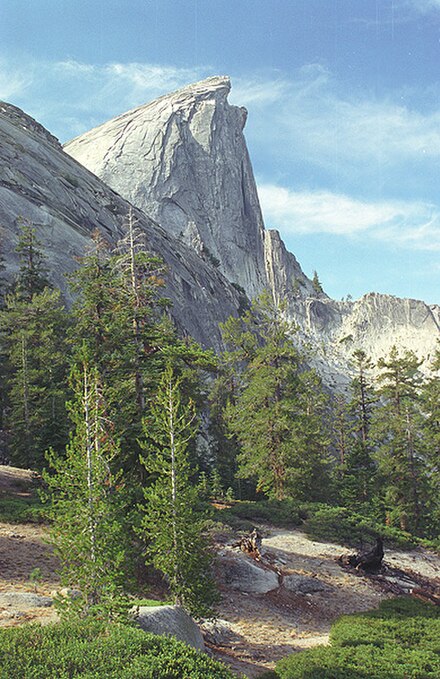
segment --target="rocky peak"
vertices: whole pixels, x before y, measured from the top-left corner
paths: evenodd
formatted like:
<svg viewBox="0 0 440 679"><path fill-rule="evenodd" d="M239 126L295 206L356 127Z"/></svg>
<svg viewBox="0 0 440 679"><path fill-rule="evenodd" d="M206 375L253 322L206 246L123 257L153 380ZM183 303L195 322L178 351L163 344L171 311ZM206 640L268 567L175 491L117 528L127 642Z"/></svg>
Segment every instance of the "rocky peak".
<svg viewBox="0 0 440 679"><path fill-rule="evenodd" d="M229 280L242 286L251 297L259 293L267 284L265 272L263 222L253 173L243 133L246 117L245 109L230 105L227 100L230 87L229 77L212 77L133 110L106 123L67 144L65 150L136 206L149 214L171 233L194 248L200 256L218 268Z"/></svg>

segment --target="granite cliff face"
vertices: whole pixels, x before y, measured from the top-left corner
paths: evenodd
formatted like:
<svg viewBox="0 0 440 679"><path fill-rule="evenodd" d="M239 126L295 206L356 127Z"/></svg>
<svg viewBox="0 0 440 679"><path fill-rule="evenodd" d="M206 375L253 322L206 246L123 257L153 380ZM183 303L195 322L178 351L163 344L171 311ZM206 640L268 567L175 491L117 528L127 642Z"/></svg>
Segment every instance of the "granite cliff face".
<svg viewBox="0 0 440 679"><path fill-rule="evenodd" d="M65 273L72 271L78 264L77 259L91 247L91 233L97 228L114 244L121 236L131 205L63 151L57 140L35 121L16 107L0 102L0 242L9 274L18 266L15 251L20 220L27 219L34 225L47 253L51 279L66 291ZM151 249L162 256L169 268L167 287L164 293L174 301L172 313L179 327L195 337L206 346L220 347L218 323L232 313L236 313L240 303L240 295L217 270L182 242L178 241L142 212L134 211L140 227L146 231Z"/></svg>
<svg viewBox="0 0 440 679"><path fill-rule="evenodd" d="M432 355L439 337L440 309L416 300L406 300L372 293L355 302L337 302L316 291L293 255L287 251L278 232L264 229L255 183L243 133L246 111L228 104L229 79L216 76L117 117L67 144L64 152L57 140L27 115L9 104L0 104L0 234L10 270L17 264L13 251L17 237L19 217L31 220L46 248L54 281L65 287L64 273L76 267L76 257L89 248L91 232L97 227L113 242L118 240L132 202L140 225L147 232L151 249L162 255L169 267L167 295L174 301L173 314L179 327L206 346L221 347L218 323L237 311L243 302L242 287L250 298L267 287L276 300L287 300L287 316L299 326L298 341L312 346L316 356L313 361L330 388L346 383L352 351L361 347L374 359L387 354L393 344L414 350L423 358Z"/></svg>
<svg viewBox="0 0 440 679"><path fill-rule="evenodd" d="M142 210L152 215L163 227L219 268L230 281L241 285L250 297L268 287L277 300L287 300L289 318L298 325L300 342L311 343L317 354L315 364L330 385L343 384L352 352L361 347L374 359L387 354L394 343L403 348L414 349L419 355L427 358L432 354L439 335L439 309L416 300L403 300L385 295L369 294L355 302L337 302L316 292L293 255L287 251L278 232L264 229L256 187L243 133L246 116L244 109L231 106L226 100L231 86L228 77L215 77L195 84L117 117L67 144L64 149Z"/></svg>

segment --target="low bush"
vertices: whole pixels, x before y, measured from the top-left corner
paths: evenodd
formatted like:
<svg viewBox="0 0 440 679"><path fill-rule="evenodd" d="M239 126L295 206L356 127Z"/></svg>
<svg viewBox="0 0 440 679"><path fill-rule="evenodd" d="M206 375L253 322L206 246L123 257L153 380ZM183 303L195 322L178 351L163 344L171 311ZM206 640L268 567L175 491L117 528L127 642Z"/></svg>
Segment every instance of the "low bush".
<svg viewBox="0 0 440 679"><path fill-rule="evenodd" d="M239 502L226 509L218 510L217 517L222 523L229 523L233 528L243 527L245 530L252 527L254 523L267 523L276 526L297 526L301 524L304 517L301 513L298 504L290 500L276 501L276 499L256 502L248 501Z"/></svg>
<svg viewBox="0 0 440 679"><path fill-rule="evenodd" d="M66 679L76 677L87 679L182 679L234 679L226 667L178 641L146 633L138 629L117 624L107 625L97 622L75 622L49 625L45 627L38 625L27 625L20 628L0 629L0 679Z"/></svg>
<svg viewBox="0 0 440 679"><path fill-rule="evenodd" d="M27 497L0 497L0 521L7 523L38 523L43 522L47 519L46 514L46 509L38 498L32 496Z"/></svg>
<svg viewBox="0 0 440 679"><path fill-rule="evenodd" d="M289 656L278 663L276 670L279 679L425 679L438 678L440 674L440 609L432 605L423 603L413 599L401 598L383 602L378 610L362 614L344 616L333 625L330 637L331 643L330 647L320 647Z"/></svg>
<svg viewBox="0 0 440 679"><path fill-rule="evenodd" d="M346 507L321 506L315 511L309 506L309 515L304 524L304 529L310 538L317 540L333 542L358 548L362 547L367 543L373 541L379 534L383 537L388 545L402 549L411 549L417 546L419 540L409 534L395 528L378 523L372 519L353 512Z"/></svg>

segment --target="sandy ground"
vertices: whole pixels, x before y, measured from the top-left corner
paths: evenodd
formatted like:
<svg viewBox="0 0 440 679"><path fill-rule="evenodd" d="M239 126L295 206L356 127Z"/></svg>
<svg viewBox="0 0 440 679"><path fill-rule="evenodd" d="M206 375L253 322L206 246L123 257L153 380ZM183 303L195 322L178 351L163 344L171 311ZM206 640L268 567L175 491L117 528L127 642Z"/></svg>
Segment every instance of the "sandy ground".
<svg viewBox="0 0 440 679"><path fill-rule="evenodd" d="M283 575L297 574L318 578L329 587L328 591L304 595L288 591L282 586L264 595L247 594L223 587L218 617L229 622L234 632L234 639L226 644L209 649L214 657L223 660L234 670L252 678L273 667L280 658L299 650L328 642L328 635L332 622L342 614L370 609L378 606L381 600L393 595L393 583L397 582L395 569L399 569L413 578L417 575L429 580L440 588L440 556L421 549L411 552L385 551L385 562L389 567L387 576L370 576L342 568L336 558L349 551L338 545L311 541L299 530L283 530L261 525L263 536L262 565L279 570ZM12 626L30 621L47 622L56 618L53 608L39 608L29 609L2 603L2 594L6 592L34 592L48 596L60 587L56 572L57 562L47 541L47 527L43 525L0 523L0 626ZM31 472L0 466L0 494L25 494L30 492ZM34 568L41 568L41 579L36 586L29 579ZM225 546L239 555L239 549Z"/></svg>

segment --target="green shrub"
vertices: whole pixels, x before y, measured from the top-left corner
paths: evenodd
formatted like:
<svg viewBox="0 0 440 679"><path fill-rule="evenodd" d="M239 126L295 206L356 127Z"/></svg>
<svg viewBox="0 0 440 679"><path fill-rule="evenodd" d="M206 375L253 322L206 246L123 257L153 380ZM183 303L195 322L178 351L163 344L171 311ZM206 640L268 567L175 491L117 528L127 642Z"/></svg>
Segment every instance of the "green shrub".
<svg viewBox="0 0 440 679"><path fill-rule="evenodd" d="M330 638L331 647L319 647L289 656L278 663L276 670L281 679L428 679L440 676L440 608L412 599L401 598L383 602L379 609L371 612L343 617L332 626Z"/></svg>
<svg viewBox="0 0 440 679"><path fill-rule="evenodd" d="M246 530L252 527L255 522L260 523L267 523L276 526L297 526L301 524L303 517L300 512L298 504L290 500L278 501L274 500L256 502L248 501L238 502L229 508L217 511L217 518L224 523L229 523L233 528L238 528L241 521L240 528Z"/></svg>
<svg viewBox="0 0 440 679"><path fill-rule="evenodd" d="M396 528L386 526L360 514L356 514L346 507L321 506L315 512L309 505L309 517L305 520L304 528L309 537L316 540L328 541L350 546L361 547L367 543L373 541L379 534L383 537L388 545L402 549L413 549L418 543L416 538Z"/></svg>
<svg viewBox="0 0 440 679"><path fill-rule="evenodd" d="M31 496L27 497L0 497L0 521L8 523L38 523L46 521L46 509L38 498Z"/></svg>
<svg viewBox="0 0 440 679"><path fill-rule="evenodd" d="M45 626L33 625L0 630L0 679L67 679L73 677L81 677L85 679L180 679L234 679L226 667L178 641L145 633L138 629L116 624L106 626L99 622L79 623L65 623Z"/></svg>

